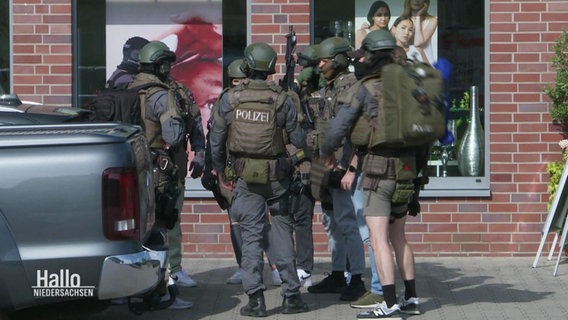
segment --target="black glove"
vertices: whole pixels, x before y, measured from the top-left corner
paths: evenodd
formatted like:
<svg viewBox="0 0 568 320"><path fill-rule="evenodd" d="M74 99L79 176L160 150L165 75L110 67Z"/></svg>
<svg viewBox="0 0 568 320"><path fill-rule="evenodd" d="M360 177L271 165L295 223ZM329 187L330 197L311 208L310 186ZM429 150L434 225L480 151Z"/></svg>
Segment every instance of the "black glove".
<svg viewBox="0 0 568 320"><path fill-rule="evenodd" d="M413 197L413 198L409 204L408 205L408 214L412 216L417 216L421 211L420 205L419 200Z"/></svg>
<svg viewBox="0 0 568 320"><path fill-rule="evenodd" d="M217 178L214 174L213 176L212 170L207 170L207 167L201 178L201 181L202 185L205 189L210 191L214 189L217 183Z"/></svg>
<svg viewBox="0 0 568 320"><path fill-rule="evenodd" d="M197 152L196 152L193 159L190 164L189 169L191 172L191 177L195 179L201 176L203 172L204 166L205 168L204 150L201 151Z"/></svg>

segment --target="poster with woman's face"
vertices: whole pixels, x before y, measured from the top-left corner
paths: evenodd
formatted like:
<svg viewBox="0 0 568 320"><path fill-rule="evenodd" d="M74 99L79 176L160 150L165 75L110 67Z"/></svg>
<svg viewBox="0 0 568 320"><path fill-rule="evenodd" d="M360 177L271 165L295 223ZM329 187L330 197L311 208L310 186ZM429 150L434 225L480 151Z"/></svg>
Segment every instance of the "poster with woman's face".
<svg viewBox="0 0 568 320"><path fill-rule="evenodd" d="M176 53L176 60L172 65L171 76L185 85L191 90L200 108L204 130L209 116L210 107L222 91L222 0L186 0L182 1L168 0L146 1L132 0L130 1L107 1L106 8L107 25L106 30L106 67L108 79L122 59L122 48L126 40L134 36L138 36L151 40L159 40L167 44L170 49Z"/></svg>
<svg viewBox="0 0 568 320"><path fill-rule="evenodd" d="M370 31L382 29L390 32L395 38L398 45L404 48L409 59L415 59L433 64L437 61L438 53L438 21L437 17L438 9L438 0L355 0L355 47L359 48L364 38Z"/></svg>

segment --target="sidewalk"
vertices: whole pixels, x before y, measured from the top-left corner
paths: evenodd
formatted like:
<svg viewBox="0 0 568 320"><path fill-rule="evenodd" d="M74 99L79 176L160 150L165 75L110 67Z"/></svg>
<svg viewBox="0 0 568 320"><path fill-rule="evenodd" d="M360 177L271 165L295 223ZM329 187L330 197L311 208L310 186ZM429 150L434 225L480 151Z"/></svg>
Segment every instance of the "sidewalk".
<svg viewBox="0 0 568 320"><path fill-rule="evenodd" d="M417 278L417 288L421 301L422 316L402 316L411 320L439 319L566 319L568 312L566 297L568 290L568 262L562 260L556 277L552 276L555 261L549 261L543 256L539 261L537 268L531 268L535 256L518 258L486 257L462 258L416 258ZM186 320L209 319L221 320L230 319L253 319L239 315L239 310L248 300L240 285L226 285L225 281L235 270L235 260L184 260L184 267L200 285L196 288L180 288L180 296L195 303L193 308L185 310L168 310L146 313L140 316L129 313L127 306L114 306L107 310L87 319L137 319L141 320L156 319ZM310 306L310 312L296 315L284 315L279 313L279 307L281 303L280 288L269 285L265 294L269 315L266 319L356 319L356 315L360 310L350 308L347 302L340 301L338 295L330 294L311 294L302 289L304 299ZM316 261L316 268L313 273L314 281L319 281L330 268L329 259ZM370 271L368 267L363 281L369 286ZM397 291L402 293L403 285L397 281ZM270 280L269 271L265 268L265 279Z"/></svg>

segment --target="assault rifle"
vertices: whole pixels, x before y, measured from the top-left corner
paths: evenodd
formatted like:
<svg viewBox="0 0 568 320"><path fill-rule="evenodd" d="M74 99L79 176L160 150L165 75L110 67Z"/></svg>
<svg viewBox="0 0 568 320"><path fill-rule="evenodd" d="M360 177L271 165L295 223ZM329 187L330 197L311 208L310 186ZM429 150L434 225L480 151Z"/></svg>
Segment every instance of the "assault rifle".
<svg viewBox="0 0 568 320"><path fill-rule="evenodd" d="M289 32L286 36L287 40L285 58L286 68L284 77L280 80L279 85L286 91L291 90L298 94L299 89L294 80L296 62L294 59L294 53L296 46L297 41L295 31L293 30L293 26L289 26ZM301 107L306 119L310 125L313 125L313 118L309 106L305 103L301 101Z"/></svg>
<svg viewBox="0 0 568 320"><path fill-rule="evenodd" d="M280 81L280 85L285 91L292 90L297 92L297 88L294 82L294 75L296 63L294 59L294 53L297 41L295 31L293 30L293 26L289 26L289 32L286 36L287 40L285 58L286 68L284 77Z"/></svg>

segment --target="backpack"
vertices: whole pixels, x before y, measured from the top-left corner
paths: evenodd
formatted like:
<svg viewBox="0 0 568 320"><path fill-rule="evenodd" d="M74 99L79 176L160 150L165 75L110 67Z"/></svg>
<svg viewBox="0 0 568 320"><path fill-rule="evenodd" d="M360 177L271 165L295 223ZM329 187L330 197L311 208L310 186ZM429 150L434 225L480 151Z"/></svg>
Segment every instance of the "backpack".
<svg viewBox="0 0 568 320"><path fill-rule="evenodd" d="M128 88L128 83L124 83L114 88L106 88L99 92L96 97L84 107L93 112L92 116L90 120L98 122L122 122L137 125L142 125L140 106L140 95L143 94L140 90L146 89L155 86L159 86L168 89L165 85L157 83L146 83L132 88Z"/></svg>
<svg viewBox="0 0 568 320"><path fill-rule="evenodd" d="M365 86L369 92L383 92L377 110L370 110L364 111L355 124L351 133L351 140L353 144L370 148L377 147L404 148L429 144L434 142L445 134L446 128L446 122L444 98L444 83L441 73L433 67L425 63L408 61L406 65L392 63L383 67L382 72L382 81L376 74L362 79L352 91L355 95L361 84Z"/></svg>

